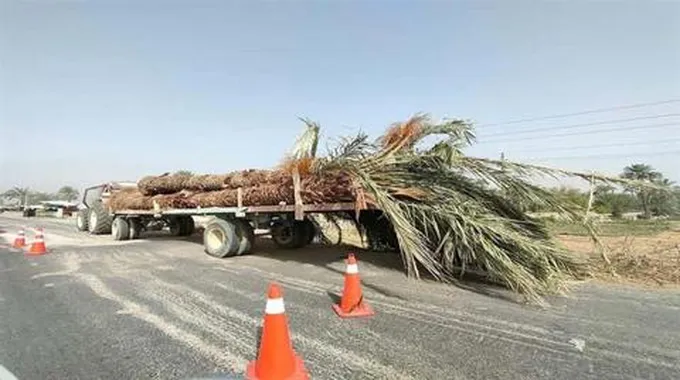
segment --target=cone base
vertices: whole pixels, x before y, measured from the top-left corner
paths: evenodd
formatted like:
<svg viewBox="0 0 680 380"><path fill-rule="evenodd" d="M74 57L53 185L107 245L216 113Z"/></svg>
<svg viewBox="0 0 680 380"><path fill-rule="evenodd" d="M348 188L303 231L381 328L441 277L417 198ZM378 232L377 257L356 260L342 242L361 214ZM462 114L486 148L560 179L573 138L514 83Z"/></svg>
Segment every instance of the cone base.
<svg viewBox="0 0 680 380"><path fill-rule="evenodd" d="M39 246L32 245L29 250L24 254L29 255L35 255L33 256L43 255L47 253L46 247L43 245L37 245Z"/></svg>
<svg viewBox="0 0 680 380"><path fill-rule="evenodd" d="M333 304L332 307L333 309L340 318L364 318L374 316L375 312L370 305L365 303L361 303L358 307L354 308L351 312L344 312L338 304Z"/></svg>
<svg viewBox="0 0 680 380"><path fill-rule="evenodd" d="M14 248L22 248L26 246L26 245L25 241L15 241L12 246Z"/></svg>
<svg viewBox="0 0 680 380"><path fill-rule="evenodd" d="M276 380L308 380L309 376L300 357L294 354L295 367L293 373L285 377L277 377ZM256 365L257 361L255 360L248 363L246 370L245 378L248 380L268 380L264 378L259 378L256 374Z"/></svg>

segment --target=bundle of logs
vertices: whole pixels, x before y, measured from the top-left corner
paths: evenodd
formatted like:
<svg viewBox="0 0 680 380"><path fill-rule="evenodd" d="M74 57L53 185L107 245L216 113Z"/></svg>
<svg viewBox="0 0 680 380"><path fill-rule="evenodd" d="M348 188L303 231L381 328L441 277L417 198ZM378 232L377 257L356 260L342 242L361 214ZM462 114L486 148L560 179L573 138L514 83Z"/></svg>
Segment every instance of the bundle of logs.
<svg viewBox="0 0 680 380"><path fill-rule="evenodd" d="M145 210L153 208L154 201L163 208L229 207L238 206L238 193L240 188L242 204L246 206L278 205L284 202L289 205L295 203L293 175L279 170L246 170L222 175L200 175L178 174L144 177L138 183L138 189L124 189L114 193L109 200L109 206L114 210ZM303 175L300 180L300 193L303 203L308 204L351 202L355 201L355 192L350 177L341 173L325 173L321 175Z"/></svg>

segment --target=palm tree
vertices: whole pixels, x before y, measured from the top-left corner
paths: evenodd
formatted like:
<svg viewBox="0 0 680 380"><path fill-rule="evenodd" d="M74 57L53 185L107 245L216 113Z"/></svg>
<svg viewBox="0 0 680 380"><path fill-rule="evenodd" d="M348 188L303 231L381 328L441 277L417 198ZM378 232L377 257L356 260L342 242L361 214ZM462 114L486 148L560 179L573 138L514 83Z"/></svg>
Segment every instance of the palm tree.
<svg viewBox="0 0 680 380"><path fill-rule="evenodd" d="M17 186L9 190L8 190L2 194L2 197L7 199L11 201L16 201L17 203L26 205L28 202L28 198L30 194L30 189L27 187L19 187Z"/></svg>
<svg viewBox="0 0 680 380"><path fill-rule="evenodd" d="M655 171L650 165L644 164L632 164L632 165L625 167L621 176L623 178L636 181L640 183L653 183L657 181L662 177L660 173ZM643 217L647 219L651 218L650 202L652 190L649 187L637 185L626 186L628 191L636 195L643 209Z"/></svg>
<svg viewBox="0 0 680 380"><path fill-rule="evenodd" d="M57 194L56 194L58 198L68 201L72 201L78 198L79 192L74 188L70 186L63 186L58 190Z"/></svg>
<svg viewBox="0 0 680 380"><path fill-rule="evenodd" d="M666 178L658 178L653 183L659 187L658 189L651 189L649 197L650 212L654 215L658 216L665 215L672 215L676 210L676 195L673 191L674 182Z"/></svg>
<svg viewBox="0 0 680 380"><path fill-rule="evenodd" d="M483 271L491 279L501 283L533 300L540 300L541 294L560 289L567 277L584 275L587 271L584 263L555 243L544 223L529 216L517 204L527 204L562 213L570 220L580 220L584 209L532 183L536 175L556 177L564 174L591 180L591 173L577 173L499 160L470 157L463 154L463 149L474 141L472 126L463 120L450 120L434 124L426 115L417 115L405 122L393 125L374 143L363 133L343 141L325 157L314 158L313 171L318 172L337 172L349 176L362 194L361 198L381 211L393 229L406 272L418 278L423 269L440 281L453 281L470 268ZM303 147L316 146L316 142L300 142L294 151L312 151ZM436 142L429 147L422 145L433 138ZM609 182L608 178L596 176L598 180ZM513 194L511 201L502 194Z"/></svg>

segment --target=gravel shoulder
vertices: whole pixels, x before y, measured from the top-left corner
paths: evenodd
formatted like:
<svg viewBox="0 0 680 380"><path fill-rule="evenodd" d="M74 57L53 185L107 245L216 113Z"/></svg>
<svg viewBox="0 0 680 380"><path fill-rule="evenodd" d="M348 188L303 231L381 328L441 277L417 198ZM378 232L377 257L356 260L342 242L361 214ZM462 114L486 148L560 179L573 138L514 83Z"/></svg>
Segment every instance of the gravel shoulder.
<svg viewBox="0 0 680 380"><path fill-rule="evenodd" d="M247 362L256 356L257 337L264 309L266 284L275 280L282 285L294 345L314 379L582 379L677 378L680 367L680 291L644 291L624 286L605 286L588 283L577 284L569 297L549 299L550 306L544 309L517 303L509 293L499 289L476 286L466 289L404 278L392 256L368 252L358 252L365 297L378 313L373 319L347 321L336 318L330 307L341 290L346 249L314 246L295 251L277 250L263 240L254 255L218 260L203 253L199 235L189 238L154 237L137 241L115 242L108 236L91 236L77 232L70 220L30 219L0 214L0 226L0 294L0 363L20 378L187 378L209 374L241 374ZM30 258L6 248L20 225L29 223L31 227L44 226L49 255Z"/></svg>

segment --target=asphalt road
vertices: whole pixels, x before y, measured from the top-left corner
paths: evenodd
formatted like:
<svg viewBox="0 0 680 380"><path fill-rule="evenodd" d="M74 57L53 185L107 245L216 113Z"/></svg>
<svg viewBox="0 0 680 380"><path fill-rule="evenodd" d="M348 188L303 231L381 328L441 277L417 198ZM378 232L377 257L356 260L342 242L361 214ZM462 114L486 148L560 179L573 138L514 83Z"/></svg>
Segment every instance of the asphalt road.
<svg viewBox="0 0 680 380"><path fill-rule="evenodd" d="M509 301L505 292L491 289L467 289L406 279L384 255L358 252L365 297L378 314L367 320L341 320L330 310L334 296L341 290L345 250L314 246L296 251L277 250L262 241L255 255L219 260L203 254L199 236L189 239L158 237L129 242L113 242L109 236L91 236L76 232L70 223L46 219L31 219L1 214L0 223L0 297L0 363L20 379L150 379L183 379L221 375L239 378L249 360L255 359L257 337L263 314L267 284L272 280L282 284L294 347L315 379L680 379L680 291L657 291L579 283L569 298L552 298L546 310ZM21 224L45 227L48 256L28 257L7 247Z"/></svg>

